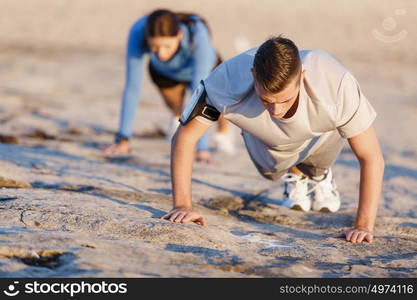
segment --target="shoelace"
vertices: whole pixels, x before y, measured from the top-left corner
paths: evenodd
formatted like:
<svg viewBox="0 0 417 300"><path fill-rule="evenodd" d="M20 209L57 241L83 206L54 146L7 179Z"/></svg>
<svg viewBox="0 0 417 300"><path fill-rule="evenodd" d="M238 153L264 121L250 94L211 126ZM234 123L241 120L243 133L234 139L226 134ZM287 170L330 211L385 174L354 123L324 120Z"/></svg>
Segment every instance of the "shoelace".
<svg viewBox="0 0 417 300"><path fill-rule="evenodd" d="M313 189L312 187L311 191L315 191L325 197L327 196L331 196L334 192L335 194L336 184L331 180L324 179L323 181L317 182L313 180L310 180L310 182L314 184Z"/></svg>
<svg viewBox="0 0 417 300"><path fill-rule="evenodd" d="M313 192L317 191L323 195L329 195L334 192L334 188L336 188L335 184L331 180L327 180L327 177L321 181L316 181L309 178L305 176L300 176L295 174L287 173L282 178L282 180L286 183L295 183L299 181L300 180L306 180L308 185L308 183L312 183L313 185L312 189L307 189L307 191L305 195L302 191L295 189L292 191L296 193L290 196L296 196L294 195L300 194L303 196L308 195ZM288 194L287 190L285 188L285 192Z"/></svg>
<svg viewBox="0 0 417 300"><path fill-rule="evenodd" d="M286 185L285 186L285 193L289 196L297 198L296 196L300 195L302 197L310 194L314 189L308 190L308 188L306 194L305 192L299 189L293 189L290 196L287 190L287 184L290 183L297 183L302 180L306 180L307 181L306 183L307 185L309 180L307 177L303 176L299 176L295 174L288 174L290 173L283 175L282 179Z"/></svg>

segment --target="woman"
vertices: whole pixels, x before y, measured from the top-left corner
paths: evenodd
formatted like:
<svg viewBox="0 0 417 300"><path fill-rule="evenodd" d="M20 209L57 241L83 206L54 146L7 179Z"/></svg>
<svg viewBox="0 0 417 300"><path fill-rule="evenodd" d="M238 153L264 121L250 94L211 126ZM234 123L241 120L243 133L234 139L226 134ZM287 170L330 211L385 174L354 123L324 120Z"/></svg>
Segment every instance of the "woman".
<svg viewBox="0 0 417 300"><path fill-rule="evenodd" d="M129 36L127 48L127 75L123 97L119 128L114 144L104 150L107 154L128 153L132 151L128 141L132 134L136 108L138 104L142 74L143 55L150 53L149 73L153 82L157 87L166 104L173 114L171 129L168 133L169 138L173 135L179 123L178 120L182 111L185 93L187 88L194 90L200 81L208 76L212 69L220 63L220 59L212 45L209 31L205 21L200 17L193 14L175 13L168 10L157 10L141 18L132 26ZM219 149L232 153L234 149L227 120L221 119L219 125L216 140ZM196 161L209 162L210 157L207 133L198 141Z"/></svg>

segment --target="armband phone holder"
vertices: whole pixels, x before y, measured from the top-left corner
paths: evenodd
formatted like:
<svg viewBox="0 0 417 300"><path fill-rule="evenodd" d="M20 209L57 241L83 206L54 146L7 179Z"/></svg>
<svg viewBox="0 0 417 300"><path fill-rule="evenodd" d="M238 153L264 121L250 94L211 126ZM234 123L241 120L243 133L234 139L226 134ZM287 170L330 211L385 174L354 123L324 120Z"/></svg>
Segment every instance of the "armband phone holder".
<svg viewBox="0 0 417 300"><path fill-rule="evenodd" d="M214 107L206 103L206 99L207 95L204 84L202 79L198 86L194 91L189 102L185 108L181 116L179 122L180 120L181 125L185 125L193 119L198 116L203 117L211 121L217 121L221 113Z"/></svg>

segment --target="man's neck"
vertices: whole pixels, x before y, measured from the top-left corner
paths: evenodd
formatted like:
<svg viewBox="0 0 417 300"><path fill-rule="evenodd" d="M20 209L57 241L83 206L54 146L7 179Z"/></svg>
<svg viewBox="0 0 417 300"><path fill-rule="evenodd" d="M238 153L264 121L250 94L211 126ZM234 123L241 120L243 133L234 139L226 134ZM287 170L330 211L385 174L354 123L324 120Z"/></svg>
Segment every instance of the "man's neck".
<svg viewBox="0 0 417 300"><path fill-rule="evenodd" d="M284 116L283 118L286 119L290 118L296 113L298 106L299 103L300 91L297 96L297 98L293 105L291 107Z"/></svg>

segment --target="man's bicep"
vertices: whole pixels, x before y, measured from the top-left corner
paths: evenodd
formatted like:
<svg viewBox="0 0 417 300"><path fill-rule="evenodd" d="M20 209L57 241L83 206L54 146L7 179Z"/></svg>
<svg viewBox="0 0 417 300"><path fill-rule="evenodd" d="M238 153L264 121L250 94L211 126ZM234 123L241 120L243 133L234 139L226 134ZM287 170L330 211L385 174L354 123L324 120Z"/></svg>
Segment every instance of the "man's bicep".
<svg viewBox="0 0 417 300"><path fill-rule="evenodd" d="M178 130L178 134L187 136L188 139L195 142L202 137L211 126L214 122L210 121L204 122L198 119L198 117L193 119L186 124L184 125L180 125Z"/></svg>
<svg viewBox="0 0 417 300"><path fill-rule="evenodd" d="M348 139L349 144L352 150L356 156L359 160L366 160L374 158L380 156L381 152L379 142L373 125L368 127L368 128L357 135Z"/></svg>

